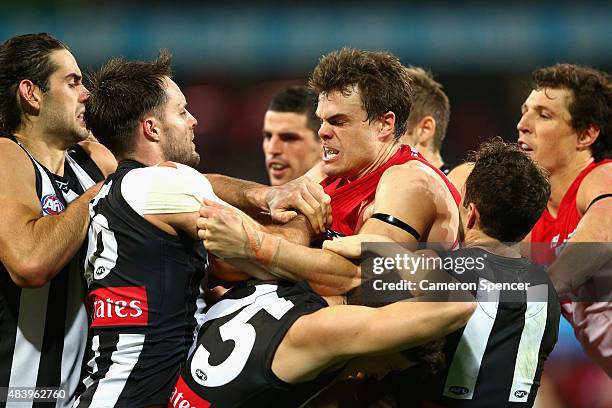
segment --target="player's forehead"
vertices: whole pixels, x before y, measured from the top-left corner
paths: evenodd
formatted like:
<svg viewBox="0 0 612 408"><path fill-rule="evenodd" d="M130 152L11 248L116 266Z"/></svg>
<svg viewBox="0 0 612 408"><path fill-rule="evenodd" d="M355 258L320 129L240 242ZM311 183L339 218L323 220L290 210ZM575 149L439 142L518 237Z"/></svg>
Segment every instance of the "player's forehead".
<svg viewBox="0 0 612 408"><path fill-rule="evenodd" d="M324 119L338 114L357 115L364 112L363 105L361 97L361 93L358 88L358 87L354 86L346 90L336 90L319 94L317 109L316 113L318 117Z"/></svg>
<svg viewBox="0 0 612 408"><path fill-rule="evenodd" d="M179 106L183 106L187 104L185 96L177 84L169 77L165 76L163 79L164 86L166 91L167 98L167 102L168 106L174 107Z"/></svg>
<svg viewBox="0 0 612 408"><path fill-rule="evenodd" d="M307 122L307 118L305 113L292 112L284 112L268 110L265 114L264 119L264 127L271 127L278 128L299 130L306 127Z"/></svg>
<svg viewBox="0 0 612 408"><path fill-rule="evenodd" d="M49 61L54 65L55 69L51 75L54 77L58 77L63 78L71 76L75 76L80 79L82 75L79 67L73 55L68 50L64 49L53 50L49 55Z"/></svg>
<svg viewBox="0 0 612 408"><path fill-rule="evenodd" d="M527 108L546 108L558 111L567 111L572 98L571 91L561 88L539 88L531 91L522 106L523 110Z"/></svg>

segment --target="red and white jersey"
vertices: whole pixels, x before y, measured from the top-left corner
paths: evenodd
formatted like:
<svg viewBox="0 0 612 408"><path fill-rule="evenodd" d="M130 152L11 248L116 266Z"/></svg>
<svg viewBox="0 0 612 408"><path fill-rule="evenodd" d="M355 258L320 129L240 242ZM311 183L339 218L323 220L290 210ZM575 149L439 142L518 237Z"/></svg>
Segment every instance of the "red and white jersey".
<svg viewBox="0 0 612 408"><path fill-rule="evenodd" d="M542 265L550 266L562 250L567 241L571 239L575 232L581 218L576 201L579 188L585 177L593 170L601 165L612 162L612 160L602 160L602 161L588 165L576 178L563 197L556 217L553 217L546 208L531 232L532 257L535 262ZM612 307L610 302L571 302L567 298L562 301L562 312L574 328L576 336L590 357L600 365L608 374L612 376ZM580 293L595 293L597 289L591 279L573 291L581 297Z"/></svg>

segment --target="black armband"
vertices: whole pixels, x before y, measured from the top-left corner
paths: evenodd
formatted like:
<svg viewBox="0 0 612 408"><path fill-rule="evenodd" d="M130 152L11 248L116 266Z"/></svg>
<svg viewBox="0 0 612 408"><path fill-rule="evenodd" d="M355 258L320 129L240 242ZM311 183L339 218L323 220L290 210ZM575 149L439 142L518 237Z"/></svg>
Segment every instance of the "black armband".
<svg viewBox="0 0 612 408"><path fill-rule="evenodd" d="M388 214L380 213L374 213L371 217L379 220L394 226L403 230L415 237L418 242L420 239L420 234L412 227L398 218Z"/></svg>

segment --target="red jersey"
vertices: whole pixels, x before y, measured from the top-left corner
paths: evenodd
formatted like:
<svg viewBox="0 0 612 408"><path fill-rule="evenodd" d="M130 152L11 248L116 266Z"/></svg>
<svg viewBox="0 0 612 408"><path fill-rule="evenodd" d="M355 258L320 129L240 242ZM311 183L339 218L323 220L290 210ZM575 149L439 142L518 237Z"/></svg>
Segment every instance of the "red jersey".
<svg viewBox="0 0 612 408"><path fill-rule="evenodd" d="M460 194L442 172L431 164L416 150L407 145L401 145L397 152L385 163L377 169L354 181L350 182L340 177L327 177L321 183L325 191L331 198L331 202L333 221L331 229L346 235L355 235L362 212L366 207L374 201L377 186L384 172L391 166L403 164L411 160L417 160L434 170L444 181L458 206L461 200Z"/></svg>
<svg viewBox="0 0 612 408"><path fill-rule="evenodd" d="M536 223L531 232L531 243L550 243L549 251L535 247L538 250L533 252L533 258L536 263L549 266L553 262L563 246L574 234L581 217L578 211L576 201L578 189L586 176L594 169L600 165L612 162L609 158L596 163L592 163L585 168L576 178L567 191L561 201L556 218L551 215L547 208L544 211L539 219Z"/></svg>

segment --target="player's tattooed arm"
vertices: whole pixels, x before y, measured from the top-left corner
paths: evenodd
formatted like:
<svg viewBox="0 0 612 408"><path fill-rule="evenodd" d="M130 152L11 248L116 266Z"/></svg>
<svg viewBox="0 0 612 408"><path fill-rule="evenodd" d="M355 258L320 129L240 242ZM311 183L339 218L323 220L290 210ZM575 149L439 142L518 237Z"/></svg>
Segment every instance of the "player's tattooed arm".
<svg viewBox="0 0 612 408"><path fill-rule="evenodd" d="M358 265L332 252L308 247L292 242L285 238L263 230L254 222L233 209L216 206L203 206L200 212L201 216L197 222L198 234L208 251L238 266L237 262L248 262L266 270L278 277L294 281L307 280L317 292L327 295L334 295L343 293L360 283Z"/></svg>

